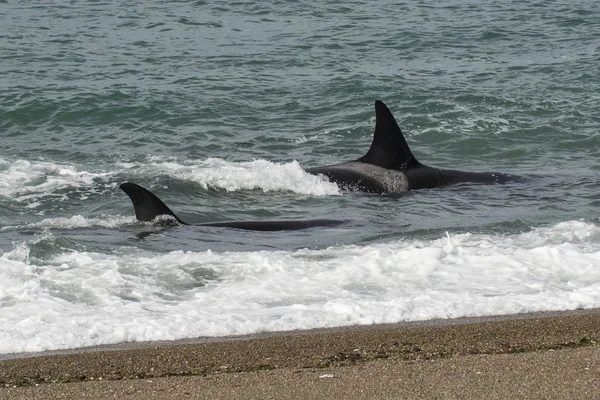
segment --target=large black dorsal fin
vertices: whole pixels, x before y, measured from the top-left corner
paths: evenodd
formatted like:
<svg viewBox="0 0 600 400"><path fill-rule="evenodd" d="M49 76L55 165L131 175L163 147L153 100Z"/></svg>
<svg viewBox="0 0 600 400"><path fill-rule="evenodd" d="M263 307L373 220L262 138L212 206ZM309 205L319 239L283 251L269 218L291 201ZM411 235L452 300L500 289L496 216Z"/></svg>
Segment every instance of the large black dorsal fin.
<svg viewBox="0 0 600 400"><path fill-rule="evenodd" d="M157 216L166 215L173 217L181 224L188 225L180 219L155 195L146 189L134 183L127 182L120 185L120 187L130 198L134 206L136 217L139 221L153 221Z"/></svg>
<svg viewBox="0 0 600 400"><path fill-rule="evenodd" d="M413 156L398 125L388 107L382 101L378 100L375 102L376 120L376 125L372 144L368 152L362 157L358 161L378 166L383 168L403 171L411 167L417 166L418 162Z"/></svg>

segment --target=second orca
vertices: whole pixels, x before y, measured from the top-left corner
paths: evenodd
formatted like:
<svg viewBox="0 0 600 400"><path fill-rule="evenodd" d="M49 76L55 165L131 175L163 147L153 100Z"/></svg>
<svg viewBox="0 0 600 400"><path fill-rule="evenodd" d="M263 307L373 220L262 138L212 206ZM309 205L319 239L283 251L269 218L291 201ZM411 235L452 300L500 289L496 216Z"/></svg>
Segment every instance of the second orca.
<svg viewBox="0 0 600 400"><path fill-rule="evenodd" d="M269 220L247 221L222 221L197 224L196 226L220 227L260 231L274 231L297 230L306 229L315 227L334 226L340 225L346 222L342 220L322 219L311 219L309 220ZM134 206L136 217L139 221L153 221L158 217L165 216L183 225L189 225L178 217L155 195L148 190L134 183L126 182L119 186L130 198Z"/></svg>
<svg viewBox="0 0 600 400"><path fill-rule="evenodd" d="M420 163L413 155L396 121L387 106L381 101L377 100L375 104L376 118L376 125L372 144L368 152L362 157L357 160L338 164L309 168L305 170L312 174L325 176L328 180L337 184L343 189L377 193L399 193L417 189L432 188L459 183L503 183L522 180L519 176L493 172L475 172L441 169L427 166Z"/></svg>

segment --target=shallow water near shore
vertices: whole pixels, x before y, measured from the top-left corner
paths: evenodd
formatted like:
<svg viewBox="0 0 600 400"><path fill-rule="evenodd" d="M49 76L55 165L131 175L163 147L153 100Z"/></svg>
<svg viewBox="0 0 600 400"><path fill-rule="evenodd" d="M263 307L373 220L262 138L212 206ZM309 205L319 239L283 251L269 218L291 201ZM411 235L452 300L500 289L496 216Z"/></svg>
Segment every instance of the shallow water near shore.
<svg viewBox="0 0 600 400"><path fill-rule="evenodd" d="M0 135L0 353L30 352L133 341L164 340L338 326L599 307L600 303L600 125L599 10L596 2L485 5L462 1L451 6L424 3L409 5L349 3L345 6L288 2L275 6L253 3L156 2L49 5L45 2L20 4L10 1L0 5ZM375 123L373 102L381 98L395 115L415 156L426 165L474 171L497 171L523 176L525 181L499 185L461 185L388 196L348 192L305 172L304 168L360 158L369 148ZM129 180L152 190L183 219L192 223L225 220L334 218L349 221L338 227L289 232L255 232L191 226L164 228L136 222L130 200L117 186Z"/></svg>

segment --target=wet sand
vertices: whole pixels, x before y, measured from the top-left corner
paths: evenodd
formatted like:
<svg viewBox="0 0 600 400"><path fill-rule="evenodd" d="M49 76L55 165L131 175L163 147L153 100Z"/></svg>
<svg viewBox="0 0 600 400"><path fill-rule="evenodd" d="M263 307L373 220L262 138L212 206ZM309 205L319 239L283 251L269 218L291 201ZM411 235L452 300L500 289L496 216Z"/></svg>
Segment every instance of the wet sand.
<svg viewBox="0 0 600 400"><path fill-rule="evenodd" d="M600 347L596 343L600 338L600 309L572 312L519 315L498 317L431 321L426 322L275 333L245 337L214 339L198 339L174 342L134 343L31 355L5 355L0 362L0 399L116 398L138 399L155 398L204 398L219 399L248 398L274 399L419 398L489 398L600 399Z"/></svg>

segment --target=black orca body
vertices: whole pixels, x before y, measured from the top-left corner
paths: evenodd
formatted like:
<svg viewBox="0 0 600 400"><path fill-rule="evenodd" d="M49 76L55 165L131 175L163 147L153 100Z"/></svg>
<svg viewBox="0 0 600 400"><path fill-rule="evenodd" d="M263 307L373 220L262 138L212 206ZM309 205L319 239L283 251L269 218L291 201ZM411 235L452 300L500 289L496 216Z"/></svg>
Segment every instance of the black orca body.
<svg viewBox="0 0 600 400"><path fill-rule="evenodd" d="M318 219L312 220L276 220L246 221L230 221L203 223L195 226L222 227L246 230L271 231L298 230L326 226L336 226L346 222L340 220ZM139 221L152 221L161 216L169 216L175 219L179 224L188 225L174 214L159 198L145 188L133 183L127 182L119 186L130 198L134 206L136 217Z"/></svg>
<svg viewBox="0 0 600 400"><path fill-rule="evenodd" d="M375 103L376 117L376 125L373 141L370 149L364 156L355 161L319 167L308 168L307 172L317 175L323 175L340 186L344 189L378 193L398 193L417 189L432 188L464 182L473 183L504 183L521 179L516 176L500 173L486 172L482 173L440 169L426 166L417 161L410 150L401 131L392 114L385 104L378 99Z"/></svg>

